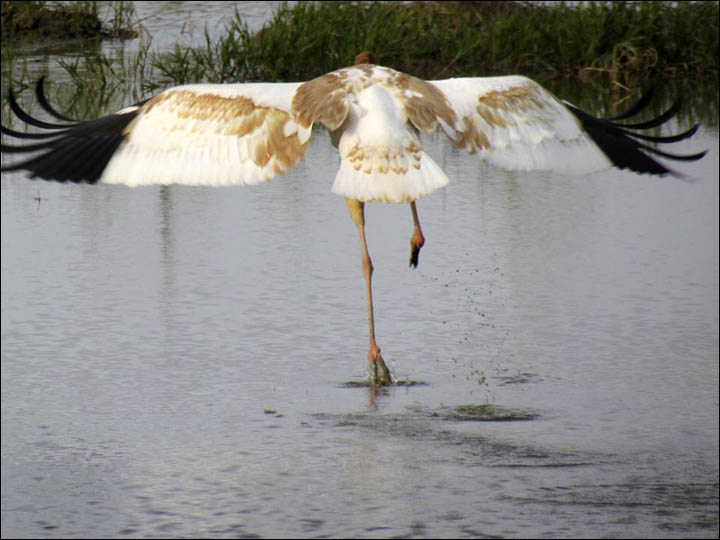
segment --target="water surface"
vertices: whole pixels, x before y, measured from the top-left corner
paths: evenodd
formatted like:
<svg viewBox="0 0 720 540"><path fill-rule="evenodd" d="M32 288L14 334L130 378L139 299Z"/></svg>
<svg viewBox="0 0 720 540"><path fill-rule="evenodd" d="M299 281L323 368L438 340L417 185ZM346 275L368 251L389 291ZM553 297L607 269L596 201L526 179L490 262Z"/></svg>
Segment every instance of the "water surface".
<svg viewBox="0 0 720 540"><path fill-rule="evenodd" d="M367 327L358 238L343 201L329 191L339 162L323 131L315 133L306 159L287 175L257 188L74 186L26 180L21 173L2 175L2 537L11 537L547 537L705 537L718 535L718 133L703 127L695 138L672 149L680 153L712 149L703 161L680 165L691 181L643 176L614 170L583 177L503 172L448 147L440 135L427 141L428 151L451 177L451 184L418 203L426 241L417 271L407 268L412 218L407 205L367 205L369 246L375 267L374 288L379 345L399 380L415 383L375 392L359 384L366 379Z"/></svg>

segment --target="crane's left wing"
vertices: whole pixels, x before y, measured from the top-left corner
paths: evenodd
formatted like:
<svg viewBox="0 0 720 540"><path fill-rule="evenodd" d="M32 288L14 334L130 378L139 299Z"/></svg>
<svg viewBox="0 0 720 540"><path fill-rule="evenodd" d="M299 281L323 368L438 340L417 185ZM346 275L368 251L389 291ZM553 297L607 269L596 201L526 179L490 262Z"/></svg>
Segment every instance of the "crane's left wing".
<svg viewBox="0 0 720 540"><path fill-rule="evenodd" d="M573 173L585 173L612 167L626 168L642 173L663 174L671 171L647 154L652 153L669 159L682 160L700 159L705 153L681 156L661 151L640 142L666 143L675 142L692 136L697 129L697 125L683 133L672 136L652 136L640 134L635 131L659 126L673 116L679 108L679 101L665 113L650 121L632 124L623 124L616 121L634 116L648 104L650 95L645 97L624 114L613 119L597 118L558 98L534 81L524 76L504 76L503 77L457 78L430 82L443 93L457 115L455 145L472 153L478 153L493 165L512 170L526 170L543 169Z"/></svg>
<svg viewBox="0 0 720 540"><path fill-rule="evenodd" d="M148 100L96 120L74 122L54 110L44 97L41 78L36 88L37 101L49 114L64 122L53 124L35 119L22 110L11 92L8 97L12 112L26 123L47 130L42 133L23 133L2 127L3 133L18 138L35 140L32 144L21 146L2 145L2 153L33 153L31 158L2 167L2 171L26 169L35 177L63 181L133 185L162 184L216 185L255 184L286 172L303 157L311 132L293 121L290 112L292 97L300 83L257 83L221 85L203 84L174 87Z"/></svg>

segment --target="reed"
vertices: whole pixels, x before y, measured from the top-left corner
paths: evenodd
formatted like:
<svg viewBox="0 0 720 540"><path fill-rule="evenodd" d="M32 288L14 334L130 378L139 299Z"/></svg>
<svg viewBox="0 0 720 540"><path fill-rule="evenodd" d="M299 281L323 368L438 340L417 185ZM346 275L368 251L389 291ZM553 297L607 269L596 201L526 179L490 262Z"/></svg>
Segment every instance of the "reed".
<svg viewBox="0 0 720 540"><path fill-rule="evenodd" d="M577 5L512 2L447 2L401 2L301 2L290 7L283 3L260 32L251 33L237 9L222 38L213 41L206 30L204 46L196 48L176 47L168 52L151 52L150 37L140 31L140 50L129 57L121 45L106 53L90 39L80 53L59 61L73 83L57 93L66 111L80 118L92 117L119 105L137 101L168 86L194 82L293 81L309 79L350 64L360 50L373 50L382 64L428 79L521 73L535 78L551 89L565 86L576 87L578 78L621 96L611 96L605 101L622 102L633 90L664 78L663 85L698 87L698 80L706 81L711 95L717 92L718 58L718 2L590 2ZM32 85L21 56L14 51L14 40L4 37L2 51L4 83L9 72L16 91ZM111 27L131 28L133 14L127 2L111 2ZM98 8L95 2L82 2L91 11Z"/></svg>
<svg viewBox="0 0 720 540"><path fill-rule="evenodd" d="M371 50L378 54L383 64L427 78L502 74L520 72L542 78L565 76L600 78L624 85L651 77L704 77L716 79L718 68L718 4L714 2L685 3L645 2L592 2L578 6L501 2L422 2L406 4L397 3L303 2L291 7L281 6L271 21L258 33L250 35L238 12L228 27L227 35L215 44L208 41L204 49L161 55L153 61L166 82L248 80L304 80L349 64L359 51Z"/></svg>

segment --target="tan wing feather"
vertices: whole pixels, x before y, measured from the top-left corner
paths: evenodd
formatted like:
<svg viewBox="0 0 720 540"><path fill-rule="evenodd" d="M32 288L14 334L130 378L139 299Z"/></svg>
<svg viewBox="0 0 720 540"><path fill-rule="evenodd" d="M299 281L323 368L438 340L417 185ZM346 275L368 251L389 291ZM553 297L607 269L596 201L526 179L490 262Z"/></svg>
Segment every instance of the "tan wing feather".
<svg viewBox="0 0 720 540"><path fill-rule="evenodd" d="M289 112L272 106L261 105L256 94L263 90L249 85L235 85L234 92L225 88L221 93L211 85L196 85L171 89L146 102L138 115L125 129L126 139L110 161L101 178L101 182L134 185L179 183L197 185L255 184L286 172L302 158L307 148L307 140L301 142Z"/></svg>

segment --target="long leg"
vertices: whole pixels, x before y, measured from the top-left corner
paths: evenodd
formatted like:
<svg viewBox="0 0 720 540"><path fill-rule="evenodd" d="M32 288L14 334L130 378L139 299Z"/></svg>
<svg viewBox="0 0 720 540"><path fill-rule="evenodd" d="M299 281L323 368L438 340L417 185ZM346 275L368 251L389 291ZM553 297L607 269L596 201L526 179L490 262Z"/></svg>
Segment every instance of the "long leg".
<svg viewBox="0 0 720 540"><path fill-rule="evenodd" d="M425 240L420 225L415 202L414 201L410 203L412 213L414 226L413 234L410 241L411 248L410 259L410 266L417 268L420 250L424 244Z"/></svg>
<svg viewBox="0 0 720 540"><path fill-rule="evenodd" d="M361 242L362 256L362 271L365 279L366 287L366 293L368 308L369 330L369 347L368 358L371 373L370 377L373 384L379 384L383 385L392 384L392 380L389 371L384 362L380 353L380 349L376 342L374 324L374 318L371 281L373 270L372 262L369 255L365 236L364 203L358 200L346 198L346 202L350 215L354 222L358 230ZM383 373L378 374L378 366Z"/></svg>

